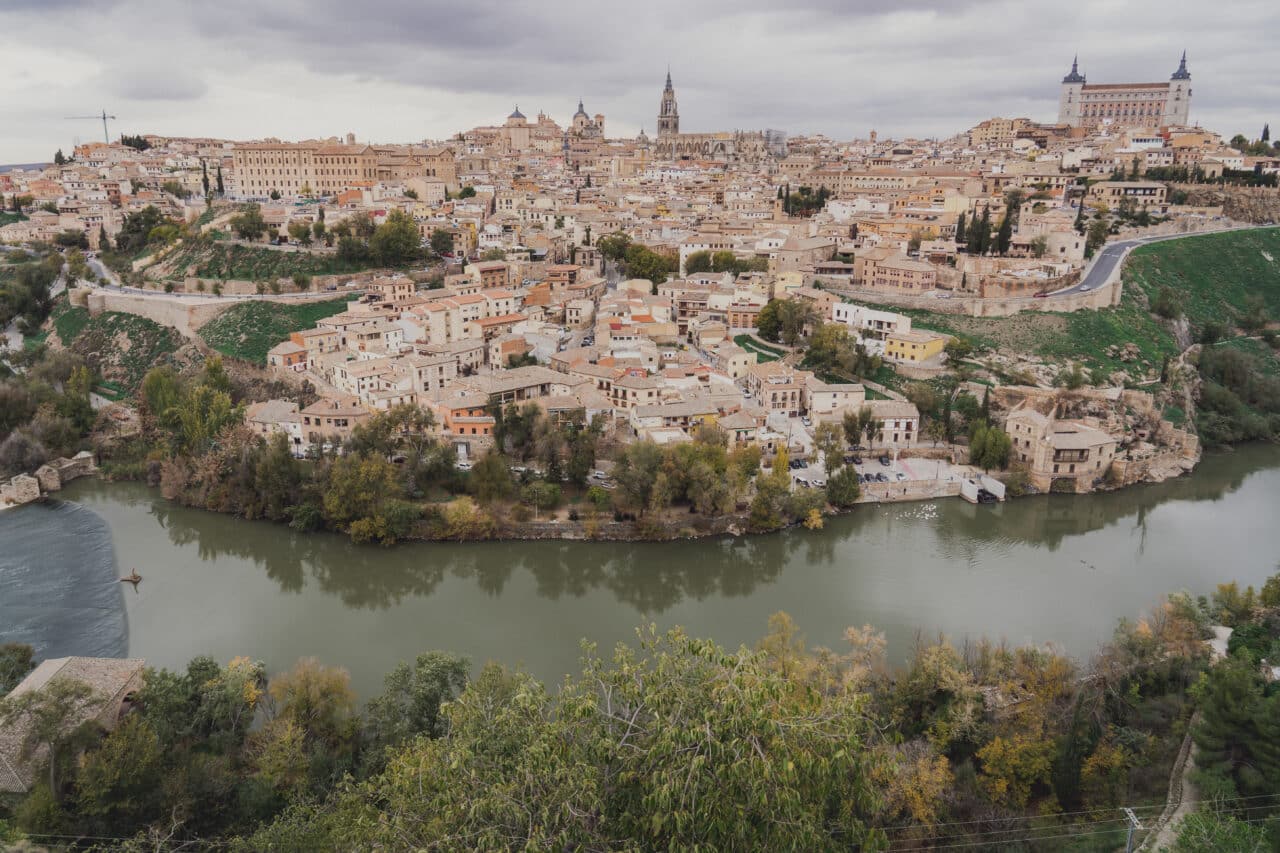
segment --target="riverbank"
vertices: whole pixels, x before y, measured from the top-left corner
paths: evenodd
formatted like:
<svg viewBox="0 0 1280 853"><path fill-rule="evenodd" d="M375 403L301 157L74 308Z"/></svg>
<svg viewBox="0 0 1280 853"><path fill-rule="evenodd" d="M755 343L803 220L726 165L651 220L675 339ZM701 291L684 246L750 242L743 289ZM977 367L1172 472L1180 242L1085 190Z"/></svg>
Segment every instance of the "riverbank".
<svg viewBox="0 0 1280 853"><path fill-rule="evenodd" d="M283 526L177 506L144 485L83 478L60 494L102 517L122 575L134 566L145 578L137 589L120 589L128 615L128 655L179 668L195 655L263 655L270 671L286 670L299 657L314 656L352 671L357 693L375 694L388 667L430 649L454 649L478 665L490 659L523 666L549 684L575 668L583 638L605 648L632 640L637 624L679 625L730 647L757 641L771 613L781 609L797 615L811 643L842 650L847 626L872 624L885 631L891 660L907 658L917 637L945 633L956 643L983 636L1013 644L1050 642L1083 661L1114 628L1115 620L1150 606L1154 589L1210 594L1221 573L1223 543L1232 543L1232 577L1257 585L1274 571L1280 533L1272 518L1280 499L1280 446L1250 445L1228 454L1208 454L1195 474L1166 482L1093 495L1043 495L986 507L953 500L861 506L857 512L829 518L822 530L787 530L771 536L724 536L662 542L561 541L411 542L392 549L357 546L338 533L302 534ZM50 503L21 508L0 520L28 531L33 550L10 558L29 561L53 578L71 572L33 544L65 533ZM19 640L0 621L0 641ZM35 601L29 618L39 621L41 601Z"/></svg>

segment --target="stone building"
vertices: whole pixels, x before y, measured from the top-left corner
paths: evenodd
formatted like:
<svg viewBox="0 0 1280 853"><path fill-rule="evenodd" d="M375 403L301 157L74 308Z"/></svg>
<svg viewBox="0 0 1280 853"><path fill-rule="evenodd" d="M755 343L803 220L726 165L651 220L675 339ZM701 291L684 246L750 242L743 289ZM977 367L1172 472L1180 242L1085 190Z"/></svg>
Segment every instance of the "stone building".
<svg viewBox="0 0 1280 853"><path fill-rule="evenodd" d="M1078 61L1073 59L1072 70L1062 79L1058 123L1075 127L1097 128L1102 126L1139 127L1152 128L1188 125L1192 89L1184 51L1179 66L1167 82L1098 84L1089 84L1078 68Z"/></svg>
<svg viewBox="0 0 1280 853"><path fill-rule="evenodd" d="M1023 403L1009 413L1005 428L1012 441L1011 461L1023 463L1027 468L1030 484L1042 491L1088 492L1106 476L1116 455L1118 441L1106 432L1084 421L1058 419L1053 411L1047 416Z"/></svg>
<svg viewBox="0 0 1280 853"><path fill-rule="evenodd" d="M657 123L658 133L654 146L657 157L671 160L684 159L715 160L730 162L759 162L770 157L779 144L777 138L764 132L739 131L696 134L680 133L678 107L670 73L668 72L661 99Z"/></svg>

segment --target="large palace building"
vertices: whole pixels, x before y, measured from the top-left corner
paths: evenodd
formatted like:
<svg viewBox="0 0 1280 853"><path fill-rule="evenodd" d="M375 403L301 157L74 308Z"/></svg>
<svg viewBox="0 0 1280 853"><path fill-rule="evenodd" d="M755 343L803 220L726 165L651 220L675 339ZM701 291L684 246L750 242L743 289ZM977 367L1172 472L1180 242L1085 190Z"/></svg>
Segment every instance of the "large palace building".
<svg viewBox="0 0 1280 853"><path fill-rule="evenodd" d="M1073 61L1071 72L1063 78L1058 121L1069 126L1094 128L1112 126L1153 128L1188 125L1192 89L1184 51L1180 64L1168 82L1146 83L1090 84L1078 70L1078 63Z"/></svg>

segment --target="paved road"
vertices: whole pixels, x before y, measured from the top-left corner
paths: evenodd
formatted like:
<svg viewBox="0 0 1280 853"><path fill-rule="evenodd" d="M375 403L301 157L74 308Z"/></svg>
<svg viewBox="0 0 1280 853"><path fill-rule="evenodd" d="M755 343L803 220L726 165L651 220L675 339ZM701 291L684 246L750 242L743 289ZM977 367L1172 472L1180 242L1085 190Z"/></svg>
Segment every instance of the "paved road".
<svg viewBox="0 0 1280 853"><path fill-rule="evenodd" d="M1106 284L1116 267L1131 249L1145 244L1239 230L1250 230L1254 228L1268 226L1245 226L1245 227L1144 237L1107 244L1095 259L1080 282L1073 286L1052 292L1048 298L1065 296L1092 290Z"/></svg>

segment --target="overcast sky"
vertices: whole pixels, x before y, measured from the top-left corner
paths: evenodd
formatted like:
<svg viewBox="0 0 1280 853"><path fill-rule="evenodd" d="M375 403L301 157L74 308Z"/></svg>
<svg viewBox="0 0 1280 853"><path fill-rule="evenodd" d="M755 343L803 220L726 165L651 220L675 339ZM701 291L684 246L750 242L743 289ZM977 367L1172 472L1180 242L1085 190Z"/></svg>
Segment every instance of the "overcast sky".
<svg viewBox="0 0 1280 853"><path fill-rule="evenodd" d="M589 113L604 112L609 136L652 132L668 62L675 82L683 131L776 128L795 133L820 132L839 138L892 135L947 136L994 115L1055 121L1059 83L1076 51L1091 82L1166 81L1186 48L1194 87L1191 120L1227 134L1258 135L1264 121L1280 122L1280 74L1276 66L1280 5L1274 0L1238 0L1216 6L1190 0L1049 2L1039 0L658 0L618 4L604 0L462 0L212 0L0 0L0 164L49 160L56 149L103 137L101 122L63 118L106 110L120 117L110 132L293 139L355 133L361 141L404 142L443 138L474 125L500 123L516 103L532 119L540 109L565 124L582 96Z"/></svg>

